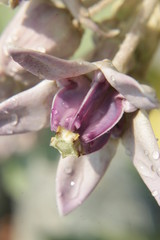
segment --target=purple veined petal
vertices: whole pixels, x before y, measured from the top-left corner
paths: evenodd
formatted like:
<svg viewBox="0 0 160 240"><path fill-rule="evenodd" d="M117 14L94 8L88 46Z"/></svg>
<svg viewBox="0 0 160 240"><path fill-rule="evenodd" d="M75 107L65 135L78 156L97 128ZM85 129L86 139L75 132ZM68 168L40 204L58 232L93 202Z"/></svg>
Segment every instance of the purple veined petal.
<svg viewBox="0 0 160 240"><path fill-rule="evenodd" d="M54 81L45 80L40 83L34 87L30 89L20 93L8 99L0 104L0 135L6 135L22 133L32 131L37 131L49 125L49 121L50 111L51 106L53 97L57 90L56 85Z"/></svg>
<svg viewBox="0 0 160 240"><path fill-rule="evenodd" d="M112 90L107 93L106 92L106 96L104 100L101 105L97 108L95 114L93 111L93 114L89 121L88 127L85 130L82 135L82 137L83 141L87 143L96 139L106 133L110 131L119 121L122 117L124 112L122 101L122 99L118 97L118 93L113 89L110 89Z"/></svg>
<svg viewBox="0 0 160 240"><path fill-rule="evenodd" d="M111 139L106 146L104 146L101 150L91 154L82 156L78 158L73 156L65 158L60 160L57 172L56 183L56 189L58 208L61 215L65 215L72 211L80 205L90 194L94 189L104 174L106 170L116 151L117 145L117 141Z"/></svg>
<svg viewBox="0 0 160 240"><path fill-rule="evenodd" d="M72 80L68 80L69 84L58 91L53 100L52 106L51 117L51 129L52 131L56 131L58 126L61 126L69 130L73 130L71 124L72 120L76 114L76 113L80 106L90 86L90 81L84 76L82 77L72 78Z"/></svg>
<svg viewBox="0 0 160 240"><path fill-rule="evenodd" d="M13 59L28 71L35 75L39 77L48 79L52 80L56 80L74 77L82 75L88 73L97 69L97 68L94 64L80 60L78 61L65 60L58 58L42 53L30 50L11 47L9 51Z"/></svg>
<svg viewBox="0 0 160 240"><path fill-rule="evenodd" d="M109 131L109 130L113 128L121 118L124 112L123 108L122 99L118 92L115 91L108 83L101 72L97 71L95 74L92 86L86 95L73 121L72 125L74 125L77 131L80 135L83 142L86 144L93 141Z"/></svg>
<svg viewBox="0 0 160 240"><path fill-rule="evenodd" d="M102 71L106 78L108 82L132 104L136 107L141 109L152 109L157 107L158 105L158 103L156 99L153 99L153 97L149 97L149 94L145 94L145 90L136 80L129 76L119 72L114 69L108 62L109 61L102 61L93 63Z"/></svg>
<svg viewBox="0 0 160 240"><path fill-rule="evenodd" d="M157 142L150 124L149 120L147 116L144 112L140 111L138 111L137 115L134 117L132 126L130 128L124 135L123 140L123 142L127 150L130 154L132 156L134 165L139 173L141 177L156 200L159 205L160 205L160 150L158 146Z"/></svg>

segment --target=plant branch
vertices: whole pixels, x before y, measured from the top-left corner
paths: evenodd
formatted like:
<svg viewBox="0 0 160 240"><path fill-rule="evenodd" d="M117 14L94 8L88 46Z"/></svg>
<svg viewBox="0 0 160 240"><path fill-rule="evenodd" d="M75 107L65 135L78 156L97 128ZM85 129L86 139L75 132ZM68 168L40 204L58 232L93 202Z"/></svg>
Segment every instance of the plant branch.
<svg viewBox="0 0 160 240"><path fill-rule="evenodd" d="M112 2L114 1L112 0L102 0L97 3L88 8L89 15L91 16L95 14L101 10Z"/></svg>
<svg viewBox="0 0 160 240"><path fill-rule="evenodd" d="M139 11L138 12L134 20L129 32L127 32L124 40L121 45L119 50L115 56L113 60L113 63L116 68L120 71L125 73L127 71L128 63L130 60L140 40L143 35L147 23L155 7L158 2L158 0L143 0Z"/></svg>

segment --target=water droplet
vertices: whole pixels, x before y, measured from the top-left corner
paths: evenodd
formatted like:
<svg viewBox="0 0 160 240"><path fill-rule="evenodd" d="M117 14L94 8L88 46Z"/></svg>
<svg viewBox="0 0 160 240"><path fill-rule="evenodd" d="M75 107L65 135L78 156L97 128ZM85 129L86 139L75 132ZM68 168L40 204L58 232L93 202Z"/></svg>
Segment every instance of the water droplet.
<svg viewBox="0 0 160 240"><path fill-rule="evenodd" d="M67 175L71 175L73 171L74 170L70 167L66 167L64 170Z"/></svg>
<svg viewBox="0 0 160 240"><path fill-rule="evenodd" d="M58 113L57 109L56 111L55 109L53 112L54 115L57 115Z"/></svg>
<svg viewBox="0 0 160 240"><path fill-rule="evenodd" d="M156 190L152 191L152 196L156 197L157 195L158 197L158 192L159 191Z"/></svg>
<svg viewBox="0 0 160 240"><path fill-rule="evenodd" d="M43 47L40 46L35 49L38 51L44 53L46 53L46 49Z"/></svg>
<svg viewBox="0 0 160 240"><path fill-rule="evenodd" d="M152 155L152 156L154 160L158 160L160 156L159 152L158 151L154 151Z"/></svg>
<svg viewBox="0 0 160 240"><path fill-rule="evenodd" d="M115 76L112 75L111 77L111 81L115 82L116 80Z"/></svg>
<svg viewBox="0 0 160 240"><path fill-rule="evenodd" d="M65 121L67 123L68 123L70 118L66 118Z"/></svg>
<svg viewBox="0 0 160 240"><path fill-rule="evenodd" d="M11 125L16 126L18 123L18 116L16 114L12 114L11 117Z"/></svg>
<svg viewBox="0 0 160 240"><path fill-rule="evenodd" d="M64 107L68 109L70 107L64 102L62 102L62 104Z"/></svg>
<svg viewBox="0 0 160 240"><path fill-rule="evenodd" d="M2 112L6 115L9 113L7 112L9 111L5 110Z"/></svg>
<svg viewBox="0 0 160 240"><path fill-rule="evenodd" d="M12 97L10 100L12 104L14 107L17 106L17 97Z"/></svg>
<svg viewBox="0 0 160 240"><path fill-rule="evenodd" d="M75 184L74 180L73 182L72 180L70 183L70 187L71 185L73 187Z"/></svg>
<svg viewBox="0 0 160 240"><path fill-rule="evenodd" d="M140 163L138 167L140 174L141 174L146 177L153 178L153 174L151 170L145 165L142 163Z"/></svg>
<svg viewBox="0 0 160 240"><path fill-rule="evenodd" d="M81 125L80 120L76 120L74 126L75 124L76 129L79 129Z"/></svg>

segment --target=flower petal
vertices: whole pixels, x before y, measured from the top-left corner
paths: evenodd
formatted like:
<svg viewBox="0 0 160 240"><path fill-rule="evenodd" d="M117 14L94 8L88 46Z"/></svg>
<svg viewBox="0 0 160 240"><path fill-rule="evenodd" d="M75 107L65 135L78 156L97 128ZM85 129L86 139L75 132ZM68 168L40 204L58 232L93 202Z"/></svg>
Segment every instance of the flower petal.
<svg viewBox="0 0 160 240"><path fill-rule="evenodd" d="M55 82L47 80L45 80L40 83L34 87L30 89L20 93L8 99L0 104L0 135L7 135L27 132L30 131L37 131L44 127L49 126L49 119L51 106L53 97L57 90Z"/></svg>
<svg viewBox="0 0 160 240"><path fill-rule="evenodd" d="M145 93L145 91L144 87L139 84L136 80L129 76L125 74L119 72L115 70L107 60L103 60L105 61L102 61L94 63L97 66L97 68L98 66L105 76L108 82L120 93L132 104L136 107L142 109L152 109L157 107L158 105L157 99L152 97L154 96L152 94L151 98L148 93L149 92Z"/></svg>
<svg viewBox="0 0 160 240"><path fill-rule="evenodd" d="M62 215L66 215L80 205L88 196L93 190L96 186L104 174L109 164L115 153L117 145L117 141L113 140L110 140L107 145L100 150L94 153L77 158L73 156L65 158L60 160L57 173L56 184L57 200L59 211Z"/></svg>
<svg viewBox="0 0 160 240"><path fill-rule="evenodd" d="M93 64L88 62L82 61L77 61L65 60L58 58L42 53L30 50L27 50L15 48L11 47L13 48L10 48L10 53L13 59L23 67L27 70L41 78L44 78L52 80L57 80L62 79L79 76L90 72L97 69L97 67Z"/></svg>
<svg viewBox="0 0 160 240"><path fill-rule="evenodd" d="M139 111L135 117L134 117L132 126L125 134L123 138L123 141L125 146L127 150L133 158L133 161L134 165L139 173L141 177L149 189L159 205L160 205L160 151L155 137L149 121L148 118L144 112L140 111Z"/></svg>
<svg viewBox="0 0 160 240"><path fill-rule="evenodd" d="M52 131L56 131L58 126L62 126L67 129L72 131L73 130L71 125L72 121L72 120L80 106L82 101L90 87L90 83L88 79L84 76L82 77L78 77L74 79L68 81L69 83L68 85L59 90L57 94L55 95L52 106L51 119L51 129Z"/></svg>

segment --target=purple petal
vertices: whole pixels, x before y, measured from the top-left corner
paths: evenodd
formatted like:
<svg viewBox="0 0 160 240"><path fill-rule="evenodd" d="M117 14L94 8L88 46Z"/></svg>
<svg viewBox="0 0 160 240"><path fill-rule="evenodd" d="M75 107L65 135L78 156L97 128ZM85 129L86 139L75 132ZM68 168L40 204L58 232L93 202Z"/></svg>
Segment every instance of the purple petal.
<svg viewBox="0 0 160 240"><path fill-rule="evenodd" d="M55 82L47 80L45 80L40 83L34 87L30 89L20 93L8 99L0 104L0 135L7 135L27 132L30 131L37 131L49 125L49 119L51 106L53 97L57 90Z"/></svg>
<svg viewBox="0 0 160 240"><path fill-rule="evenodd" d="M117 145L116 141L111 140L105 147L98 151L94 153L77 158L73 156L65 158L60 160L57 173L56 184L57 201L60 214L65 215L72 211L80 205L90 194L96 186L104 174L109 164L115 153Z"/></svg>
<svg viewBox="0 0 160 240"><path fill-rule="evenodd" d="M91 87L83 101L79 110L73 122L75 124L75 128L78 122L78 134L79 132L84 143L88 143L98 138L112 129L122 117L124 111L123 108L122 99L119 95L108 83L101 72L95 74L94 82Z"/></svg>
<svg viewBox="0 0 160 240"><path fill-rule="evenodd" d="M59 90L57 94L55 95L52 106L51 119L51 129L52 131L56 131L58 126L62 126L68 130L72 130L71 127L72 120L80 106L90 86L90 82L87 78L83 76L84 77L78 77L74 79L70 80L68 80L68 85Z"/></svg>
<svg viewBox="0 0 160 240"><path fill-rule="evenodd" d="M39 81L37 78L28 72L28 73L18 64L10 58L8 50L8 46L12 45L19 48L23 48L35 50L49 54L59 57L66 58L72 55L79 45L81 40L82 32L72 24L72 20L70 14L64 9L56 8L50 1L42 0L36 0L32 1L25 1L19 9L15 16L10 23L1 36L0 41L0 65L3 71L9 75L19 80L30 79L27 81L35 80ZM70 43L66 46L66 43ZM53 24L49 24L52 22Z"/></svg>
<svg viewBox="0 0 160 240"><path fill-rule="evenodd" d="M100 62L96 62L95 65L100 68L101 72L102 71L106 78L108 82L132 104L136 107L141 109L152 109L158 106L157 100L151 96L151 98L148 93L145 93L145 89L134 79L131 77L117 71L110 66L109 65L108 61L102 61Z"/></svg>
<svg viewBox="0 0 160 240"><path fill-rule="evenodd" d="M89 142L96 139L104 134L108 132L116 125L123 115L124 112L122 103L122 99L118 97L116 92L114 91L112 92L106 93L106 96L103 103L101 105L92 116L89 121L88 127L85 130L82 135L82 137L83 141L88 142Z"/></svg>
<svg viewBox="0 0 160 240"><path fill-rule="evenodd" d="M123 141L127 150L133 158L133 163L140 175L143 180L152 194L155 198L158 204L160 205L160 150L159 148L155 137L149 121L147 116L144 112L140 111L139 111L135 117L134 117L132 126L131 127L126 133L123 138Z"/></svg>
<svg viewBox="0 0 160 240"><path fill-rule="evenodd" d="M74 77L82 75L90 72L97 69L97 67L93 64L88 62L82 61L73 61L65 60L51 56L49 55L34 51L15 48L10 48L10 53L13 59L23 67L27 70L41 78L44 78L52 80L56 80Z"/></svg>

